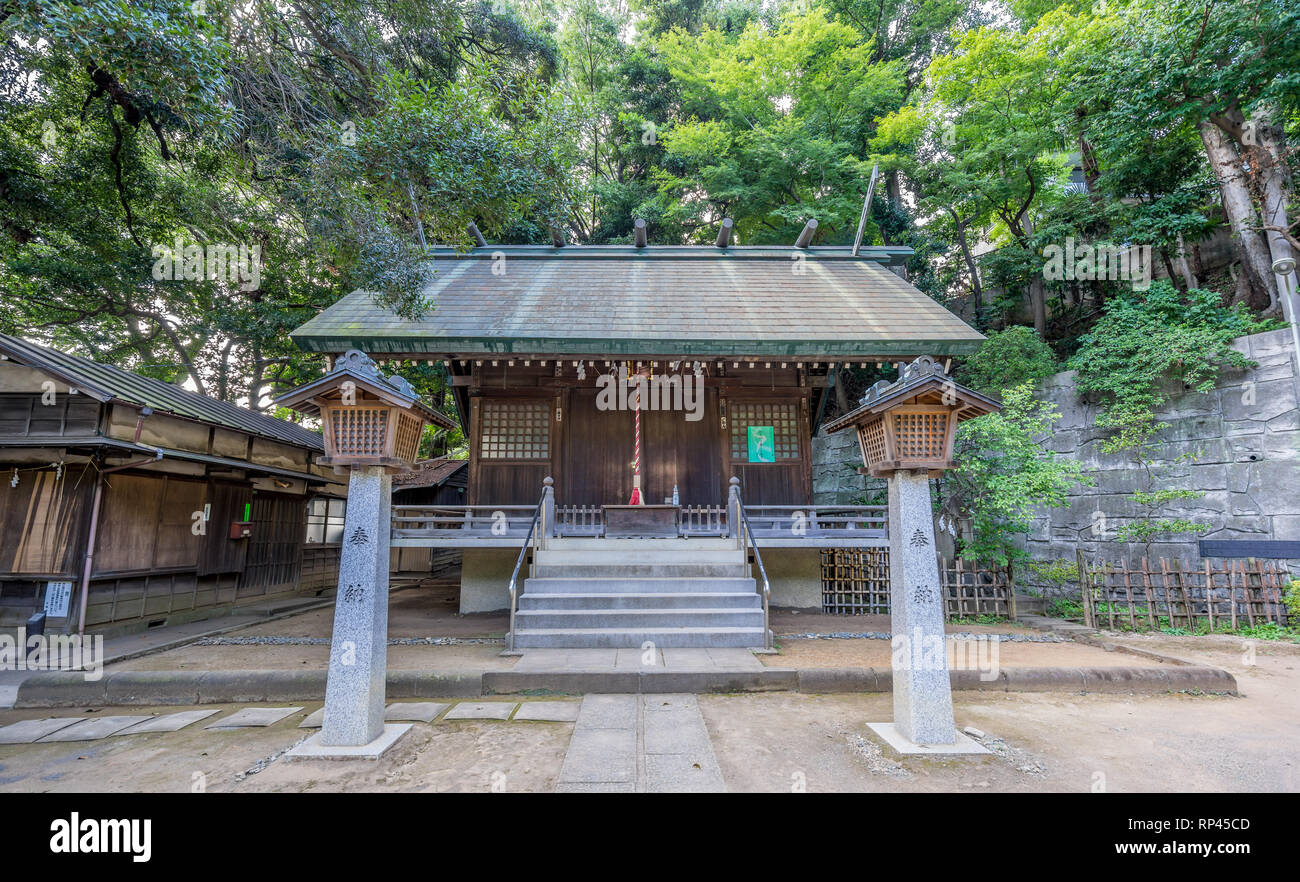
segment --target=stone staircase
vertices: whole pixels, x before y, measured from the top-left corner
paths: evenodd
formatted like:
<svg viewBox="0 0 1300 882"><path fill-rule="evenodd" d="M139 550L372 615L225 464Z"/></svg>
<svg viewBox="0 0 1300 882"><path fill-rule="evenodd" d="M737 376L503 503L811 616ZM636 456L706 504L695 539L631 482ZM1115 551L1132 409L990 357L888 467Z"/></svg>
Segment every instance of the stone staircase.
<svg viewBox="0 0 1300 882"><path fill-rule="evenodd" d="M533 576L524 580L515 621L515 648L639 648L649 641L658 648L763 647L765 642L762 602L739 541L725 538L637 539L556 538L537 554Z"/></svg>

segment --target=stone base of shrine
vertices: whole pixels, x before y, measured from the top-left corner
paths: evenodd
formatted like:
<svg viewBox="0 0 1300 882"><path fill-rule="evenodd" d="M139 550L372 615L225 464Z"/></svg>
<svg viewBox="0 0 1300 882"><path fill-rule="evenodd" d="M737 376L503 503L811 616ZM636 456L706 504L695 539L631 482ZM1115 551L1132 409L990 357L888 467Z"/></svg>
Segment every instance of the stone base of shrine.
<svg viewBox="0 0 1300 882"><path fill-rule="evenodd" d="M979 757L992 755L988 749L960 731L956 735L956 743L950 744L920 745L905 737L891 721L883 723L867 723L868 728L895 754L908 757L920 756L955 757Z"/></svg>
<svg viewBox="0 0 1300 882"><path fill-rule="evenodd" d="M379 737L364 745L331 746L320 744L321 733L316 733L297 746L286 752L283 757L286 761L305 760L341 760L352 759L377 760L403 736L412 728L413 723L387 723Z"/></svg>

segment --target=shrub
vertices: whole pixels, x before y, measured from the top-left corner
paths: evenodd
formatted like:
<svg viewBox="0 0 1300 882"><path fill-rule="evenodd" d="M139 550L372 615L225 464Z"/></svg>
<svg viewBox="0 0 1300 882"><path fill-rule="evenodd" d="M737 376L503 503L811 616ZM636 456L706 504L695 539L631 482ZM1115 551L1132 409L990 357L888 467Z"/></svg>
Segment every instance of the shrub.
<svg viewBox="0 0 1300 882"><path fill-rule="evenodd" d="M958 373L958 380L982 393L1000 396L1004 390L1037 381L1056 372L1060 368L1051 349L1031 327L1013 326L990 335L975 353L967 360Z"/></svg>

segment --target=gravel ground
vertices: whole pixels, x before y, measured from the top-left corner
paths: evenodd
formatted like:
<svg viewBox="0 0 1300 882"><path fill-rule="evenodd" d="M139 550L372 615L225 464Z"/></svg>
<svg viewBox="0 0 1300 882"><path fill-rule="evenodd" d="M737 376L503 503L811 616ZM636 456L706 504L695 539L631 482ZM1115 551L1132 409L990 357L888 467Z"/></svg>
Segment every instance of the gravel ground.
<svg viewBox="0 0 1300 882"><path fill-rule="evenodd" d="M865 723L892 718L892 698L887 694L808 695L790 692L699 696L699 702L727 788L733 791L957 792L1016 791L1111 792L1300 791L1300 647L1231 638L1119 637L1113 639L1198 663L1224 666L1237 677L1242 696L956 692L954 702L958 726L978 728L992 755L982 759L899 759L882 750ZM482 722L419 724L381 761L364 763L285 763L278 755L308 734L295 725L321 703L315 702L270 728L223 731L195 727L177 732L114 737L95 742L0 746L0 791L190 791L198 786L211 791L360 791L367 790L462 792L554 790L573 725ZM1055 653L1084 650L1125 659L1124 655L1073 644L1005 643L1002 651ZM53 715L105 714L106 708L0 711L0 724ZM882 641L811 640L792 643L796 650L887 646ZM493 652L490 646L395 647L393 652ZM195 647L207 651L314 652L323 647Z"/></svg>

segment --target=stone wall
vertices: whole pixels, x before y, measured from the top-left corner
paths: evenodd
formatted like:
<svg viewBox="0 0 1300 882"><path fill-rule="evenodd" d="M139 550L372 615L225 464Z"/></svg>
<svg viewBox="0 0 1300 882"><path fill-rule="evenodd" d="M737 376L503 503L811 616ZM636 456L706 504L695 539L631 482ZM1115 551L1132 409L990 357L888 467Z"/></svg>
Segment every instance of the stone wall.
<svg viewBox="0 0 1300 882"><path fill-rule="evenodd" d="M1082 462L1096 486L1075 488L1065 508L1046 510L1035 522L1025 546L1036 560L1074 560L1076 547L1088 554L1136 560L1145 555L1197 561L1197 536L1182 534L1144 545L1118 543L1116 529L1150 515L1129 497L1135 490L1192 489L1204 495L1172 504L1163 516L1183 518L1208 524L1210 529L1199 538L1232 539L1300 540L1300 386L1290 332L1285 329L1239 338L1233 346L1258 364L1251 370L1224 370L1214 390L1204 394L1171 385L1169 404L1156 415L1170 426L1158 434L1152 481L1128 454L1105 454L1100 447L1107 434L1093 427L1099 407L1078 397L1073 372L1058 373L1042 382L1039 394L1059 406L1061 418L1047 445Z"/></svg>
<svg viewBox="0 0 1300 882"><path fill-rule="evenodd" d="M1170 425L1159 434L1153 480L1126 454L1106 454L1099 449L1107 434L1093 427L1100 407L1077 396L1073 372L1058 373L1042 382L1039 396L1057 404L1062 416L1047 444L1050 448L1080 460L1096 485L1074 488L1064 508L1045 510L1035 521L1025 546L1036 561L1074 561L1076 548L1088 555L1137 560L1149 551L1144 545L1117 543L1115 530L1149 514L1129 497L1136 490L1174 488L1198 490L1204 495L1169 506L1162 515L1207 523L1211 528L1201 538L1300 540L1300 385L1290 333L1284 329L1238 339L1233 346L1258 364L1251 370L1224 370L1215 389L1205 394L1172 387L1170 403L1157 417ZM848 431L813 439L813 502L820 504L857 503L884 485L856 473L861 463L854 435ZM1151 543L1151 556L1197 560L1196 536L1180 535ZM1072 588L1044 583L1022 567L1017 574L1017 586L1050 593ZM1300 572L1300 561L1291 561L1293 571Z"/></svg>
<svg viewBox="0 0 1300 882"><path fill-rule="evenodd" d="M857 472L863 465L855 431L845 430L831 434L821 431L813 440L812 474L813 503L819 505L887 504L887 486L885 480L872 478Z"/></svg>

